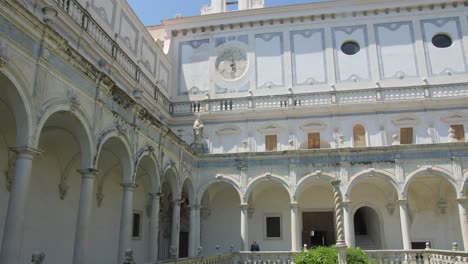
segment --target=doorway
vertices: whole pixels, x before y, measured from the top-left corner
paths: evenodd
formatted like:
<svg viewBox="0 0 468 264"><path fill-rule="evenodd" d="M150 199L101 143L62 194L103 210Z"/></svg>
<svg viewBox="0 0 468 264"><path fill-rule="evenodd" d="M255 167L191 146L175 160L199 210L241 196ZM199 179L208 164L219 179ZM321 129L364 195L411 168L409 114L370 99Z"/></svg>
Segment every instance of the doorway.
<svg viewBox="0 0 468 264"><path fill-rule="evenodd" d="M308 248L314 248L320 246L328 246L336 243L334 225L334 214L331 210L331 212L304 212L302 215L302 221L303 225L302 230L302 245L308 244L307 245Z"/></svg>
<svg viewBox="0 0 468 264"><path fill-rule="evenodd" d="M356 246L366 250L371 250L382 249L380 224L379 217L375 210L369 207L365 206L360 208L355 212L354 217L354 224L355 240Z"/></svg>
<svg viewBox="0 0 468 264"><path fill-rule="evenodd" d="M179 258L186 258L188 257L188 253L189 233L187 232L180 232L179 249Z"/></svg>

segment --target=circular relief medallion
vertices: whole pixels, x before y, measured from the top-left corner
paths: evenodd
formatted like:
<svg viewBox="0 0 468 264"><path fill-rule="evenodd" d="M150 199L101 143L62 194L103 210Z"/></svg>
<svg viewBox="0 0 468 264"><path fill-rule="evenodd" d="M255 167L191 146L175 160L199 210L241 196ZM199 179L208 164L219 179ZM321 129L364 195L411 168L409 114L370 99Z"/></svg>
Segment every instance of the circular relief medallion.
<svg viewBox="0 0 468 264"><path fill-rule="evenodd" d="M243 76L247 69L248 63L246 51L240 48L236 47L229 47L222 50L219 54L216 60L215 64L216 70L221 77L226 80L234 80L238 79Z"/></svg>

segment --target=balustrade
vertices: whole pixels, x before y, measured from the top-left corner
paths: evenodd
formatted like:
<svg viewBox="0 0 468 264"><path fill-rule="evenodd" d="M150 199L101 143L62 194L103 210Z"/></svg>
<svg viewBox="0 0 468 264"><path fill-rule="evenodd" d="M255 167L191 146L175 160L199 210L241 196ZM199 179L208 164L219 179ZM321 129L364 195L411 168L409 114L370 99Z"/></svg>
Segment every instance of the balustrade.
<svg viewBox="0 0 468 264"><path fill-rule="evenodd" d="M118 66L119 66L134 80L142 86L145 93L154 98L154 102L159 105L168 112L171 112L171 106L170 102L162 92L160 91L158 86L153 82L152 78L148 77L131 58L126 52L122 50L114 39L105 32L105 31L76 0L55 0L57 6L81 27L85 31L89 34L89 35L104 52L115 60ZM148 109L153 109L153 105L147 105Z"/></svg>

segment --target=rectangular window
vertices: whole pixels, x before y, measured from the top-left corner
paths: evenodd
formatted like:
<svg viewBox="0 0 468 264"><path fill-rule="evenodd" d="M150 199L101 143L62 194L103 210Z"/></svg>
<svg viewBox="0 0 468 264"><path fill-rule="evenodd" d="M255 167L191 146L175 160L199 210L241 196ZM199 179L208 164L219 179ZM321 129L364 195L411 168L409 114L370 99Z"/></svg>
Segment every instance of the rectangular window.
<svg viewBox="0 0 468 264"><path fill-rule="evenodd" d="M320 133L309 133L308 136L308 148L311 149L319 149L320 147Z"/></svg>
<svg viewBox="0 0 468 264"><path fill-rule="evenodd" d="M277 135L268 135L265 137L266 151L276 151L277 149Z"/></svg>
<svg viewBox="0 0 468 264"><path fill-rule="evenodd" d="M272 214L270 215L265 215L265 239L280 239L282 238L281 217L279 214Z"/></svg>
<svg viewBox="0 0 468 264"><path fill-rule="evenodd" d="M451 125L450 127L455 130L455 139L460 142L465 142L465 135L464 126L462 125Z"/></svg>
<svg viewBox="0 0 468 264"><path fill-rule="evenodd" d="M401 128L400 131L400 144L413 144L413 128Z"/></svg>
<svg viewBox="0 0 468 264"><path fill-rule="evenodd" d="M141 226L142 217L142 213L140 212L134 212L133 214L132 233L132 237L135 239L140 239L141 237L141 230L142 224Z"/></svg>

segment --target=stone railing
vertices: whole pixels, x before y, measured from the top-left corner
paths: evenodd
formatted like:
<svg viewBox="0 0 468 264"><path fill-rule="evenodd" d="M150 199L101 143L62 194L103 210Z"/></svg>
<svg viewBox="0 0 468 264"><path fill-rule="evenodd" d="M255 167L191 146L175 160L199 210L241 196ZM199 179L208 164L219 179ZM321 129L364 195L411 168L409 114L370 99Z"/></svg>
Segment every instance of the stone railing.
<svg viewBox="0 0 468 264"><path fill-rule="evenodd" d="M285 252L279 251L261 251L259 252L241 252L233 253L233 260L232 264L288 264L293 263L294 257L298 252L283 251Z"/></svg>
<svg viewBox="0 0 468 264"><path fill-rule="evenodd" d="M223 255L218 255L205 257L201 256L192 258L185 258L173 260L160 261L158 264L233 264L233 260L234 256L233 254L225 254Z"/></svg>
<svg viewBox="0 0 468 264"><path fill-rule="evenodd" d="M120 66L122 70L128 74L129 78L134 80L140 87L143 91L144 96L148 98L152 98L151 104L157 104L159 107L167 112L172 112L172 107L168 99L160 90L150 77L146 75L138 65L132 59L117 43L91 16L88 11L75 0L54 0L58 9L62 12L68 15L71 20L72 20L95 41L95 45L99 47ZM147 105L148 109L153 109L153 105Z"/></svg>
<svg viewBox="0 0 468 264"><path fill-rule="evenodd" d="M365 251L369 258L371 259L372 263L382 263L380 264L389 263L396 264L401 263L414 264L468 264L468 252L453 251L447 250L436 250L428 248L422 250L369 250Z"/></svg>
<svg viewBox="0 0 468 264"><path fill-rule="evenodd" d="M250 110L290 108L313 107L322 107L328 105L340 105L363 104L377 102L393 102L413 100L419 100L427 98L441 98L468 97L468 84L457 85L414 87L392 88L376 88L361 90L336 91L323 93L303 94L296 94L272 96L252 97L236 98L220 100L216 99L208 99L197 102L182 102L173 104L172 115L185 115L194 113L211 112L246 111Z"/></svg>

